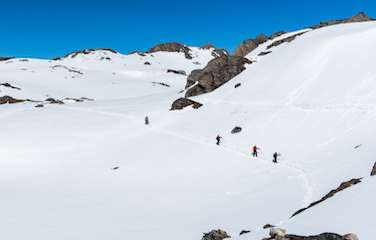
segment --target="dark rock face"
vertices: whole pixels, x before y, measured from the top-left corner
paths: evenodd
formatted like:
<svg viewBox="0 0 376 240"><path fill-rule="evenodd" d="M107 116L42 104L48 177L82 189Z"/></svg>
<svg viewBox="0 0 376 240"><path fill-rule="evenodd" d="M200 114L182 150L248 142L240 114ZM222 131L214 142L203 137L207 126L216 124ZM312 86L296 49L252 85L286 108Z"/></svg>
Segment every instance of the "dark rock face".
<svg viewBox="0 0 376 240"><path fill-rule="evenodd" d="M217 57L219 57L225 55L229 55L227 51L224 49L214 49L211 54L212 56L216 58Z"/></svg>
<svg viewBox="0 0 376 240"><path fill-rule="evenodd" d="M237 126L235 127L231 130L231 134L235 134L238 133L242 131L242 128Z"/></svg>
<svg viewBox="0 0 376 240"><path fill-rule="evenodd" d="M3 104L10 104L19 103L27 101L27 100L13 98L13 97L5 95L6 96L0 97L0 105Z"/></svg>
<svg viewBox="0 0 376 240"><path fill-rule="evenodd" d="M145 64L143 65L151 65L151 63L147 61L143 63Z"/></svg>
<svg viewBox="0 0 376 240"><path fill-rule="evenodd" d="M152 53L161 51L168 52L182 52L185 54L185 58L190 59L192 59L192 55L190 53L191 50L187 47L179 43L175 42L171 42L169 43L165 43L159 44L155 46L148 50L148 53Z"/></svg>
<svg viewBox="0 0 376 240"><path fill-rule="evenodd" d="M191 88L186 91L186 97L195 96L210 92L221 86L243 71L245 70L245 64L251 64L252 62L246 58L240 57L223 55L210 61L204 69L200 70L193 70L187 79L186 89L195 84L197 84Z"/></svg>
<svg viewBox="0 0 376 240"><path fill-rule="evenodd" d="M201 107L203 105L200 103L187 98L180 98L176 100L175 100L172 105L170 111L175 110L180 110L186 107L191 106L195 109L197 109Z"/></svg>
<svg viewBox="0 0 376 240"><path fill-rule="evenodd" d="M239 233L239 237L240 236L244 234L250 233L252 231L248 230L243 230Z"/></svg>
<svg viewBox="0 0 376 240"><path fill-rule="evenodd" d="M323 21L318 24L311 27L312 29L316 29L320 28L334 25L338 24L347 23L364 22L368 21L372 21L376 20L369 17L363 12L359 12L354 16L346 19L338 20Z"/></svg>
<svg viewBox="0 0 376 240"><path fill-rule="evenodd" d="M362 178L355 178L348 181L346 181L340 184L340 186L333 190L332 190L327 194L319 200L312 203L307 207L305 208L303 208L295 212L291 217L293 217L314 206L332 197L339 192L344 190L350 187L359 183L360 183Z"/></svg>
<svg viewBox="0 0 376 240"><path fill-rule="evenodd" d="M0 57L0 61L6 61L14 58L15 57Z"/></svg>
<svg viewBox="0 0 376 240"><path fill-rule="evenodd" d="M261 44L267 41L268 39L268 37L263 34L259 34L255 39L249 39L245 40L235 49L234 56L240 56L244 57L255 49Z"/></svg>
<svg viewBox="0 0 376 240"><path fill-rule="evenodd" d="M8 83L0 83L0 86L2 86L13 89L20 90L22 89L18 87L16 87Z"/></svg>
<svg viewBox="0 0 376 240"><path fill-rule="evenodd" d="M167 73L172 73L182 75L186 75L186 72L183 70L177 70L169 69L168 68Z"/></svg>
<svg viewBox="0 0 376 240"><path fill-rule="evenodd" d="M204 233L204 237L203 235L202 240L224 240L222 239L230 238L230 236L224 231L219 229L217 230L213 230L208 233Z"/></svg>
<svg viewBox="0 0 376 240"><path fill-rule="evenodd" d="M269 224L265 224L263 227L263 229L266 229L276 227L273 225Z"/></svg>
<svg viewBox="0 0 376 240"><path fill-rule="evenodd" d="M375 176L376 174L376 161L371 172L371 176Z"/></svg>

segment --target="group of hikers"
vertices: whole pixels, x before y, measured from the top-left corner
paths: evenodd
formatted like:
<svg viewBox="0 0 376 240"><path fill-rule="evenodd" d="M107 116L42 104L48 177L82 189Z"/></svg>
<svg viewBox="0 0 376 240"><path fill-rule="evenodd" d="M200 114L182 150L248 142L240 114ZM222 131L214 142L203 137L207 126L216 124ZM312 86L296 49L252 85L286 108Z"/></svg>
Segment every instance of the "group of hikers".
<svg viewBox="0 0 376 240"><path fill-rule="evenodd" d="M260 148L255 145L251 148L253 158L254 157L258 157L258 151L261 150ZM273 163L278 163L278 157L282 155L277 152L274 152L273 155ZM222 138L220 135L217 135L216 140L216 145L220 145ZM146 115L144 119L145 125L149 125L149 117L147 116Z"/></svg>
<svg viewBox="0 0 376 240"><path fill-rule="evenodd" d="M258 157L258 153L260 153L257 151L262 150L256 145L254 145L251 149L253 158L254 157ZM273 158L272 162L274 163L278 163L278 157L282 155L281 154L277 152L274 152L273 154ZM219 145L220 145L222 138L220 135L217 135L216 140L216 144Z"/></svg>

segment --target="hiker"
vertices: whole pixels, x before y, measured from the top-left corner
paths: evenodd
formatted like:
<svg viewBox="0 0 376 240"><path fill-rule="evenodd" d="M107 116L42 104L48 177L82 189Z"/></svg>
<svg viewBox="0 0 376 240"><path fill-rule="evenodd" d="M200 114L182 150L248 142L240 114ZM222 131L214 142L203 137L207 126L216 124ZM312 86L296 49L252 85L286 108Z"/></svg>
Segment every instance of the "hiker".
<svg viewBox="0 0 376 240"><path fill-rule="evenodd" d="M149 117L147 115L145 118L145 125L149 125Z"/></svg>
<svg viewBox="0 0 376 240"><path fill-rule="evenodd" d="M260 150L260 148L258 148L255 144L252 149L252 153L253 157L258 157L258 150Z"/></svg>
<svg viewBox="0 0 376 240"><path fill-rule="evenodd" d="M280 154L276 152L273 154L273 163L278 163L278 160L277 162L279 155L280 157Z"/></svg>
<svg viewBox="0 0 376 240"><path fill-rule="evenodd" d="M220 142L222 138L220 135L217 135L216 140L217 141L216 144L219 145L220 145Z"/></svg>

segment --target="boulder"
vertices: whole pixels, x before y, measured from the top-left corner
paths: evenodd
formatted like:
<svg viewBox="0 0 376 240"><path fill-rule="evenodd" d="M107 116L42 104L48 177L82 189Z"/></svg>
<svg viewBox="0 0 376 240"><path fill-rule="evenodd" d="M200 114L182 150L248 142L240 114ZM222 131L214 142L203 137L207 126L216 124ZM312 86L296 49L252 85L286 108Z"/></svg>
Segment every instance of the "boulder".
<svg viewBox="0 0 376 240"><path fill-rule="evenodd" d="M200 103L187 98L180 98L176 100L172 103L172 105L169 111L176 110L180 110L185 108L186 107L191 106L195 109L197 109L201 107L203 105Z"/></svg>
<svg viewBox="0 0 376 240"><path fill-rule="evenodd" d="M238 83L234 85L234 88L237 88L241 86L241 83Z"/></svg>
<svg viewBox="0 0 376 240"><path fill-rule="evenodd" d="M13 97L5 95L6 96L0 97L0 105L3 104L11 104L24 102L27 100L13 98Z"/></svg>
<svg viewBox="0 0 376 240"><path fill-rule="evenodd" d="M186 46L176 42L171 42L167 43L162 43L155 46L148 50L148 53L161 52L159 51L166 52L183 52L185 56L185 58L190 59L192 59L192 55L190 53L191 50Z"/></svg>
<svg viewBox="0 0 376 240"><path fill-rule="evenodd" d="M151 65L151 63L147 61L143 63L145 64L143 65Z"/></svg>
<svg viewBox="0 0 376 240"><path fill-rule="evenodd" d="M240 236L244 234L250 233L252 231L248 230L243 230L239 233L239 237Z"/></svg>
<svg viewBox="0 0 376 240"><path fill-rule="evenodd" d="M204 237L203 235L202 240L222 240L231 237L223 230L219 229L217 230L213 230L208 233L204 233Z"/></svg>
<svg viewBox="0 0 376 240"><path fill-rule="evenodd" d="M186 88L189 88L187 91L185 96L188 97L195 96L210 92L221 86L246 69L244 64L250 64L253 62L243 57L231 56L225 55L221 56L211 60L204 69L200 70L195 70L188 76L187 81ZM190 88L189 87L195 85Z"/></svg>
<svg viewBox="0 0 376 240"><path fill-rule="evenodd" d="M45 106L42 104L38 104L34 106L36 107L34 108L41 108Z"/></svg>
<svg viewBox="0 0 376 240"><path fill-rule="evenodd" d="M242 131L242 128L237 126L235 127L231 130L231 134L235 134L238 133Z"/></svg>
<svg viewBox="0 0 376 240"><path fill-rule="evenodd" d="M376 174L376 161L371 172L371 176L375 176Z"/></svg>
<svg viewBox="0 0 376 240"><path fill-rule="evenodd" d="M277 228L271 228L269 232L270 237L276 239L280 239L286 236L286 231L285 229Z"/></svg>

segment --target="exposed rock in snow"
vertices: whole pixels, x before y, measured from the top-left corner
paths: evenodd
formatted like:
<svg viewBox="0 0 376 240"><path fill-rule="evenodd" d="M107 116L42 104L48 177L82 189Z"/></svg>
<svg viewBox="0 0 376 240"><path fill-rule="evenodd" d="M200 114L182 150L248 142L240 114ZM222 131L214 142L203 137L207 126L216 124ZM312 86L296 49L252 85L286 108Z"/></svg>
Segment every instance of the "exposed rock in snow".
<svg viewBox="0 0 376 240"><path fill-rule="evenodd" d="M237 126L235 127L231 130L232 135L233 134L234 134L238 133L242 131L242 128Z"/></svg>
<svg viewBox="0 0 376 240"><path fill-rule="evenodd" d="M362 178L354 178L352 179L344 182L339 185L340 186L333 190L332 190L327 194L319 200L312 203L307 207L305 208L303 208L295 212L291 217L293 217L314 206L320 203L321 203L329 198L330 198L337 194L337 193L346 189L361 182Z"/></svg>
<svg viewBox="0 0 376 240"><path fill-rule="evenodd" d="M186 58L188 59L192 59L191 50L186 46L182 44L175 42L171 42L167 43L162 43L155 46L148 50L148 53L152 53L161 51L170 52L183 52Z"/></svg>
<svg viewBox="0 0 376 240"><path fill-rule="evenodd" d="M0 61L6 61L14 58L15 57L0 57Z"/></svg>
<svg viewBox="0 0 376 240"><path fill-rule="evenodd" d="M20 90L22 89L18 87L16 87L8 83L0 83L0 86L2 86L13 89Z"/></svg>
<svg viewBox="0 0 376 240"><path fill-rule="evenodd" d="M252 232L249 230L242 230L239 234L239 236Z"/></svg>
<svg viewBox="0 0 376 240"><path fill-rule="evenodd" d="M352 233L348 233L347 235L346 233L343 237L343 240L359 240L358 236L356 234Z"/></svg>
<svg viewBox="0 0 376 240"><path fill-rule="evenodd" d="M267 35L261 34L254 39L249 39L245 40L236 48L234 52L234 56L239 56L244 57L255 49L261 44L267 41L268 39Z"/></svg>
<svg viewBox="0 0 376 240"><path fill-rule="evenodd" d="M276 227L273 225L269 224L265 224L263 227L263 229L266 229Z"/></svg>
<svg viewBox="0 0 376 240"><path fill-rule="evenodd" d="M224 230L219 229L217 230L213 230L208 233L204 233L204 237L203 235L202 240L221 240L232 237L228 235Z"/></svg>
<svg viewBox="0 0 376 240"><path fill-rule="evenodd" d="M246 69L244 64L251 64L251 61L243 57L231 56L224 55L222 56L211 60L205 68L201 70L195 70L191 72L187 79L187 85L188 89L186 93L186 97L195 96L210 92L221 86L228 81ZM195 84L193 87L190 88L189 87Z"/></svg>
<svg viewBox="0 0 376 240"><path fill-rule="evenodd" d="M117 51L114 50L109 48L97 48L95 49L85 49L77 51L76 51L69 53L62 57L58 57L53 59L54 60L61 60L67 58L74 58L80 55L87 55L93 53L97 51L101 51L110 52L116 54L117 54Z"/></svg>
<svg viewBox="0 0 376 240"><path fill-rule="evenodd" d="M338 20L332 20L320 22L320 23L311 27L313 29L315 29L333 25L345 23L363 22L370 21L374 21L375 19L369 17L363 12L359 12L354 16L346 19Z"/></svg>
<svg viewBox="0 0 376 240"><path fill-rule="evenodd" d="M270 48L278 46L283 43L288 43L294 40L295 40L296 37L301 35L307 32L301 32L296 34L295 34L291 36L284 38L280 40L275 41L271 44L267 46L267 49L271 49ZM264 55L269 54L265 52Z"/></svg>
<svg viewBox="0 0 376 240"><path fill-rule="evenodd" d="M186 72L183 70L177 70L169 69L168 68L167 73L171 73L183 75L186 75Z"/></svg>
<svg viewBox="0 0 376 240"><path fill-rule="evenodd" d="M206 50L211 49L213 49L211 48L215 49L215 46L213 44L207 43L209 44L205 44L200 47L202 49L208 49Z"/></svg>
<svg viewBox="0 0 376 240"><path fill-rule="evenodd" d="M375 176L376 174L376 161L371 172L371 176Z"/></svg>
<svg viewBox="0 0 376 240"><path fill-rule="evenodd" d="M0 105L3 104L10 104L19 103L27 101L28 100L21 99L17 99L10 96L3 96L1 97L0 98Z"/></svg>
<svg viewBox="0 0 376 240"><path fill-rule="evenodd" d="M170 110L180 110L188 106L192 106L195 109L197 109L201 107L203 105L200 103L187 98L179 98L173 102Z"/></svg>
<svg viewBox="0 0 376 240"><path fill-rule="evenodd" d="M61 100L59 100L52 98L48 98L44 100L48 102L51 104L63 104L65 103Z"/></svg>

